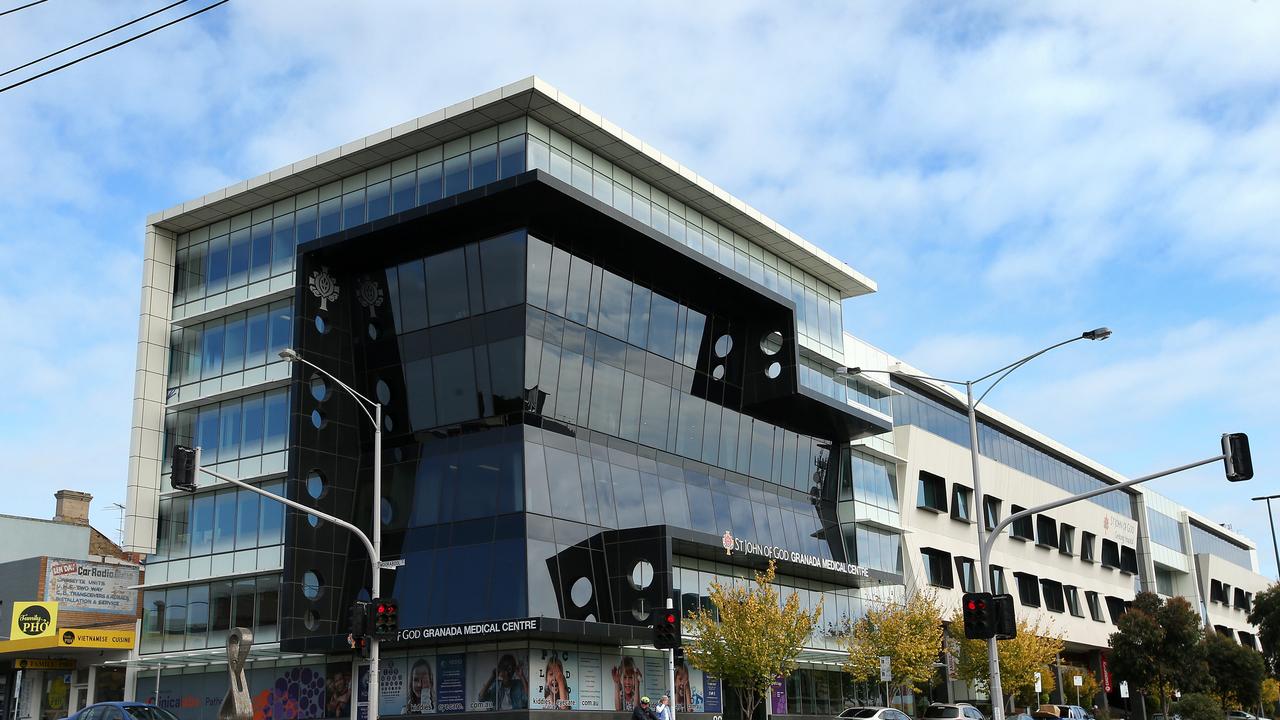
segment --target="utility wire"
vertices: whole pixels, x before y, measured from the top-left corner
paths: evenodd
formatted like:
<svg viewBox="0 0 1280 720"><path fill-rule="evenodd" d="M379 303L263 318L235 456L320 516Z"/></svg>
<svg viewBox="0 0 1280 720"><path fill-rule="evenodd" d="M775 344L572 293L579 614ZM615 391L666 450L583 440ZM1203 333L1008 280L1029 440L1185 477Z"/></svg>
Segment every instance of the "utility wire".
<svg viewBox="0 0 1280 720"><path fill-rule="evenodd" d="M34 1L9 10L4 11L0 11L0 16L6 15L46 2L48 0L36 0Z"/></svg>
<svg viewBox="0 0 1280 720"><path fill-rule="evenodd" d="M221 0L201 9L114 44L41 73L16 83L0 88L0 93L2 93L81 62L134 41L170 26L213 9L230 1L231 0Z"/></svg>
<svg viewBox="0 0 1280 720"><path fill-rule="evenodd" d="M112 33L158 14L184 3L189 0L180 0L160 9L125 23L39 58L0 73L0 77L4 76L38 63ZM39 0L42 2L47 0Z"/></svg>

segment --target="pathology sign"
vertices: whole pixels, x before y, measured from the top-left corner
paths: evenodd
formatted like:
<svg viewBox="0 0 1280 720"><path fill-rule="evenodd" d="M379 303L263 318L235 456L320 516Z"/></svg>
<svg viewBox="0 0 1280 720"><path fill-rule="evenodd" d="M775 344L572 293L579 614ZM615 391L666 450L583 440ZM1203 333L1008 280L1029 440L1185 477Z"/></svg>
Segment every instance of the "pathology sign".
<svg viewBox="0 0 1280 720"><path fill-rule="evenodd" d="M14 602L12 608L12 621L10 630L9 639L30 639L53 636L56 632L57 619L59 607L58 602Z"/></svg>
<svg viewBox="0 0 1280 720"><path fill-rule="evenodd" d="M869 577L869 569L858 565L791 550L777 546L763 545L737 538L727 531L722 538L722 546L726 549L726 553L738 552L783 561L796 563L861 577Z"/></svg>
<svg viewBox="0 0 1280 720"><path fill-rule="evenodd" d="M138 568L133 566L50 558L45 583L45 597L59 601L64 610L127 615L136 615L137 591L130 588L140 584Z"/></svg>
<svg viewBox="0 0 1280 720"><path fill-rule="evenodd" d="M395 641L409 641L427 639L464 639L477 636L498 636L516 634L538 630L540 625L539 618L518 619L461 624L398 629Z"/></svg>

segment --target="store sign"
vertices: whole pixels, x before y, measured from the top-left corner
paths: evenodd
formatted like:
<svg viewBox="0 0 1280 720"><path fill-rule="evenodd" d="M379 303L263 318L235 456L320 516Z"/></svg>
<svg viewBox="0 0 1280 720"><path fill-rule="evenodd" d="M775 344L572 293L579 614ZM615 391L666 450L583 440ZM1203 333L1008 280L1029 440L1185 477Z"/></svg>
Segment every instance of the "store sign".
<svg viewBox="0 0 1280 720"><path fill-rule="evenodd" d="M15 670L72 670L76 668L76 661L72 659L30 658L18 658L13 661Z"/></svg>
<svg viewBox="0 0 1280 720"><path fill-rule="evenodd" d="M9 636L10 640L23 639L29 639L53 636L56 632L59 603L55 602L14 602L12 610L12 622Z"/></svg>
<svg viewBox="0 0 1280 720"><path fill-rule="evenodd" d="M465 638L475 636L489 636L521 633L539 630L539 618L528 618L524 619L449 625L399 629L395 641L403 641L444 638Z"/></svg>
<svg viewBox="0 0 1280 720"><path fill-rule="evenodd" d="M1138 524L1135 520L1122 517L1112 513L1105 513L1103 519L1103 537L1113 541L1122 546L1137 546Z"/></svg>
<svg viewBox="0 0 1280 720"><path fill-rule="evenodd" d="M868 568L811 554L803 553L776 546L763 545L733 537L731 533L726 532L722 538L722 544L728 555L735 551L781 561L796 563L861 577L870 577Z"/></svg>
<svg viewBox="0 0 1280 720"><path fill-rule="evenodd" d="M134 647L135 639L135 633L131 630L104 630L72 628L68 629L59 629L59 637L60 645L67 647L74 647L116 649L128 650Z"/></svg>
<svg viewBox="0 0 1280 720"><path fill-rule="evenodd" d="M136 615L137 591L129 588L140 584L140 569L133 566L50 558L45 581L45 597L60 602L64 611L73 611L129 615Z"/></svg>

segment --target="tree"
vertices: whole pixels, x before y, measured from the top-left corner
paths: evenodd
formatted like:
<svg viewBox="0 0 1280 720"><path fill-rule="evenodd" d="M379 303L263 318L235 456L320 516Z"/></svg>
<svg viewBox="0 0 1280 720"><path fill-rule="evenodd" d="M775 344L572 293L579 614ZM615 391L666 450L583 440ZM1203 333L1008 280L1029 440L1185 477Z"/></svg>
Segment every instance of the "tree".
<svg viewBox="0 0 1280 720"><path fill-rule="evenodd" d="M1268 677L1263 682L1261 689L1261 702L1264 709L1264 713L1268 716L1274 716L1277 705L1280 701L1280 681L1273 677Z"/></svg>
<svg viewBox="0 0 1280 720"><path fill-rule="evenodd" d="M1110 636L1112 673L1146 694L1159 696L1162 714L1169 716L1170 688L1176 686L1185 691L1197 689L1203 680L1205 669L1200 641L1203 634L1199 616L1182 597L1174 597L1166 601L1155 593L1143 592L1137 595L1126 612L1116 620L1117 631Z"/></svg>
<svg viewBox="0 0 1280 720"><path fill-rule="evenodd" d="M1238 644L1233 640L1215 632L1205 635L1203 652L1209 668L1209 684L1212 694L1216 696L1224 710L1231 708L1256 707L1261 700L1262 685L1265 675L1265 665L1261 655L1256 651Z"/></svg>
<svg viewBox="0 0 1280 720"><path fill-rule="evenodd" d="M717 582L710 584L710 601L715 610L700 608L686 616L684 626L694 637L684 643L690 662L710 675L719 677L738 694L744 720L749 720L776 680L789 675L795 667L795 660L802 645L821 615L821 604L811 613L801 608L798 594L793 591L784 603L780 602L779 591L773 584L776 568L771 560L767 571L755 574L754 586L724 586Z"/></svg>
<svg viewBox="0 0 1280 720"><path fill-rule="evenodd" d="M1063 646L1063 635L1053 633L1049 625L1042 627L1038 621L1034 624L1019 619L1016 638L998 641L1002 689L1009 698L1016 696L1026 699L1034 698L1035 673L1040 672L1043 691L1051 692L1057 683L1051 668ZM963 680L974 683L989 693L989 673L987 641L965 639L962 615L957 614L950 622L949 633L959 642L960 650L956 671ZM1027 705L1038 704L1038 698L1033 702L1027 701ZM1007 698L1000 698L1003 704Z"/></svg>
<svg viewBox="0 0 1280 720"><path fill-rule="evenodd" d="M934 592L917 592L908 597L903 605L885 604L877 609L869 610L863 618L854 623L844 642L848 655L843 668L857 680L879 682L880 656L889 656L892 679L893 697L927 686L935 671L935 664L941 650L943 632L941 609Z"/></svg>
<svg viewBox="0 0 1280 720"><path fill-rule="evenodd" d="M1251 608L1247 616L1247 621L1258 627L1258 637L1268 672L1274 675L1280 675L1280 583L1274 583L1254 596Z"/></svg>
<svg viewBox="0 0 1280 720"><path fill-rule="evenodd" d="M1064 699L1074 700L1076 696L1073 678L1078 675L1082 677L1082 684L1079 691L1080 704L1086 708L1092 706L1094 698L1099 694L1101 687L1096 675L1090 670L1072 665L1062 665L1061 670L1064 685L1063 692Z"/></svg>
<svg viewBox="0 0 1280 720"><path fill-rule="evenodd" d="M1207 695L1198 693L1190 693L1182 696L1175 706L1175 712L1184 720L1222 720L1223 714L1220 706L1215 700Z"/></svg>

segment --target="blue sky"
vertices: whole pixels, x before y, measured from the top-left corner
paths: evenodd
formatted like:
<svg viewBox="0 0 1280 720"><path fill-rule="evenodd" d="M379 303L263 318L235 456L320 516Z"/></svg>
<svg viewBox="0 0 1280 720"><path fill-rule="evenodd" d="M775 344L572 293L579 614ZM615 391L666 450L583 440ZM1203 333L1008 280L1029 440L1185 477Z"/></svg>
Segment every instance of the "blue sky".
<svg viewBox="0 0 1280 720"><path fill-rule="evenodd" d="M994 406L1118 471L1137 475L1215 454L1220 432L1250 431L1259 475L1252 483L1227 486L1218 465L1159 481L1154 488L1259 540L1263 572L1274 573L1265 511L1248 497L1276 492L1280 390L1280 77L1280 7L1268 2L963 4L726 2L631 4L586 3L234 2L213 12L0 96L0 375L0 479L8 490L2 512L47 516L55 489L72 486L95 494L95 524L114 530L113 502L124 502L144 221L147 214L534 73L877 280L881 292L845 303L846 329L940 376L978 376L1027 352L1100 324L1116 330L1106 343L1076 343L1021 370L989 398ZM151 9L118 3L58 0L0 18L0 67L14 66Z"/></svg>

